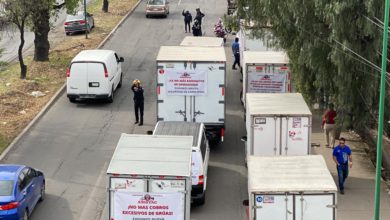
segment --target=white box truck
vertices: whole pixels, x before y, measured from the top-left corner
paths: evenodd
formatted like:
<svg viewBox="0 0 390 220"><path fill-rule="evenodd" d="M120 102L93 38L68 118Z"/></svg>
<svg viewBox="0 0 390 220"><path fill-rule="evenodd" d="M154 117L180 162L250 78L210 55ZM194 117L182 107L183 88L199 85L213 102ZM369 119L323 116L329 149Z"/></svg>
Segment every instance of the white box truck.
<svg viewBox="0 0 390 220"><path fill-rule="evenodd" d="M247 137L246 140L246 155L269 156L290 155L306 155L310 154L311 140L311 134L312 114L305 101L300 93L247 93L246 124Z"/></svg>
<svg viewBox="0 0 390 220"><path fill-rule="evenodd" d="M337 196L337 187L326 165L324 158L320 155L310 155L306 156L276 157L268 157L250 156L248 159L248 182L249 204L249 220L256 220L271 219L274 220L292 220L296 219L303 220L336 220Z"/></svg>
<svg viewBox="0 0 390 220"><path fill-rule="evenodd" d="M290 70L288 66L289 62L288 56L284 52L270 51L244 51L243 54L242 64L243 72L243 82L241 96L241 100L245 109L246 105L245 94L248 93L282 93L291 92Z"/></svg>
<svg viewBox="0 0 390 220"><path fill-rule="evenodd" d="M225 105L226 55L223 47L194 47L172 46L162 46L159 51L157 58L157 121L178 121L201 122L205 124L206 128L206 132L209 140L215 142L223 141L225 125Z"/></svg>
<svg viewBox="0 0 390 220"><path fill-rule="evenodd" d="M180 44L180 46L192 46L211 47L223 47L224 45L224 43L223 38L211 37L203 37L186 36Z"/></svg>
<svg viewBox="0 0 390 220"><path fill-rule="evenodd" d="M141 219L151 219L172 220L170 219L186 220L190 220L191 186L191 153L193 137L189 136L169 136L147 135L138 135L122 134L113 155L107 171L108 183L109 219L114 220Z"/></svg>

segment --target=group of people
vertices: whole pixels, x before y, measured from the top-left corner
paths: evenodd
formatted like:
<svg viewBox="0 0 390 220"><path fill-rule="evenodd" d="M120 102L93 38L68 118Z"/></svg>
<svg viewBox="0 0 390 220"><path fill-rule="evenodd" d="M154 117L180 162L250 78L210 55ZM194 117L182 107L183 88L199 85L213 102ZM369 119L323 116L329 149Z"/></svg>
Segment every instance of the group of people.
<svg viewBox="0 0 390 220"><path fill-rule="evenodd" d="M202 24L202 20L205 15L205 14L200 11L200 8L197 8L196 11L196 15L194 19L194 23L191 29L192 17L191 13L187 10L188 11L183 10L182 14L184 17L185 29L186 34L187 32L187 28L190 34L192 29L193 36L202 36L202 30L201 26Z"/></svg>
<svg viewBox="0 0 390 220"><path fill-rule="evenodd" d="M336 124L335 126L336 121L337 113L334 108L334 104L330 103L326 112L323 114L321 127L324 131L325 138L326 142L325 146L333 149L332 157L334 162L335 162L338 175L338 182L340 193L344 195L344 185L345 181L348 176L349 172L349 168L352 168L352 152L350 148L344 143L346 142L345 138L339 138L339 144L335 147L335 138Z"/></svg>

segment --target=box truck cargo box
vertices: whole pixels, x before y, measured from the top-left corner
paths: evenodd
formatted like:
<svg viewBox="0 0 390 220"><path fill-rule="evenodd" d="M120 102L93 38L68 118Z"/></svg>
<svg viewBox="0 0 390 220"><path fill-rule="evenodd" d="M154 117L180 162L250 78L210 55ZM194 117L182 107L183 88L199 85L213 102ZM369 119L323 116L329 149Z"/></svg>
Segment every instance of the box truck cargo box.
<svg viewBox="0 0 390 220"><path fill-rule="evenodd" d="M210 47L223 47L224 45L223 38L211 37L202 37L186 36L180 44L180 46L191 46Z"/></svg>
<svg viewBox="0 0 390 220"><path fill-rule="evenodd" d="M157 121L178 121L201 122L205 124L207 133L209 140L214 142L223 141L223 137L225 126L225 96L226 62L225 52L223 47L194 47L172 46L162 46L157 57Z"/></svg>
<svg viewBox="0 0 390 220"><path fill-rule="evenodd" d="M247 137L246 146L246 155L270 156L289 155L306 155L310 154L311 140L311 134L312 114L305 101L300 93L247 93L246 124Z"/></svg>
<svg viewBox="0 0 390 220"><path fill-rule="evenodd" d="M190 220L191 175L191 152L193 137L189 136L169 136L147 135L138 135L122 134L113 155L107 171L108 181L109 219L119 220L132 219L171 219Z"/></svg>
<svg viewBox="0 0 390 220"><path fill-rule="evenodd" d="M270 51L244 51L243 54L242 64L243 72L243 82L241 96L241 100L246 108L246 104L245 93L282 93L291 92L290 71L288 66L289 62L288 56L284 52Z"/></svg>
<svg viewBox="0 0 390 220"><path fill-rule="evenodd" d="M249 220L256 220L271 219L274 220L292 220L296 219L309 220L335 220L337 211L337 187L326 165L325 161L321 155L310 155L306 156L276 157L268 157L250 156L248 159L248 182L249 204Z"/></svg>

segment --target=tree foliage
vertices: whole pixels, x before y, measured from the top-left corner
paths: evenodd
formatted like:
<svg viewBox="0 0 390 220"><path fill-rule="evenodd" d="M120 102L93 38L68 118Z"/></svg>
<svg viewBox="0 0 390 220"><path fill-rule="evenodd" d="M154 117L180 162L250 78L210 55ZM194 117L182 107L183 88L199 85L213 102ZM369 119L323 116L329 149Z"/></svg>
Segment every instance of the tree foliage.
<svg viewBox="0 0 390 220"><path fill-rule="evenodd" d="M270 0L239 0L239 13L247 20L251 20L259 27L271 25L273 34L278 38L279 44L289 55L293 73L293 81L298 91L302 93L309 103L321 102L329 98L329 102L334 102L340 112L352 116L352 123L356 129L360 129L367 125L375 126L377 122L377 114L379 95L379 86L383 25L383 1L375 0ZM390 113L385 113L386 122L390 119ZM386 98L386 106L390 107L390 98ZM387 76L387 85L390 81ZM389 134L389 126L386 130Z"/></svg>

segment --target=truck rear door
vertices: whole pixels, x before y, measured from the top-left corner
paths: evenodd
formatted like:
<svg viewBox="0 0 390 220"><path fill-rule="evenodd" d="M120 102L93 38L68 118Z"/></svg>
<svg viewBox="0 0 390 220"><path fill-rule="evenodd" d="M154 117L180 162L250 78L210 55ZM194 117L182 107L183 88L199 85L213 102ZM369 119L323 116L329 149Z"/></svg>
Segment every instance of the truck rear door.
<svg viewBox="0 0 390 220"><path fill-rule="evenodd" d="M335 196L334 194L318 194L310 195L304 194L306 195L294 195L295 205L295 219L309 220L313 219L320 220L334 220L336 215Z"/></svg>
<svg viewBox="0 0 390 220"><path fill-rule="evenodd" d="M198 89L204 91L198 95L192 96L188 107L191 109L190 113L191 121L196 122L212 123L223 124L225 119L225 63L199 63L196 66L197 79L195 80L199 82Z"/></svg>
<svg viewBox="0 0 390 220"><path fill-rule="evenodd" d="M255 207L254 214L256 220L270 219L275 220L293 220L293 196L291 195L255 195L254 200ZM315 219L317 218L312 218Z"/></svg>
<svg viewBox="0 0 390 220"><path fill-rule="evenodd" d="M281 155L308 155L310 152L310 129L311 131L310 125L310 121L309 117L304 117L298 116L300 117L282 117L282 133L281 141L282 139L281 150Z"/></svg>
<svg viewBox="0 0 390 220"><path fill-rule="evenodd" d="M250 151L250 155L269 156L274 156L280 154L280 125L281 125L279 117L253 117L252 122L253 129L253 134L251 135L253 139L252 144Z"/></svg>

